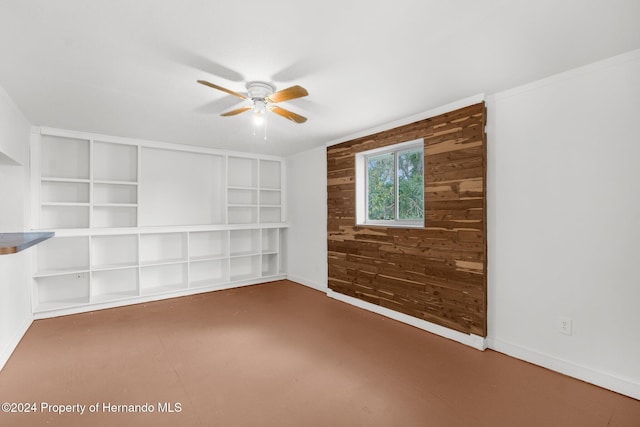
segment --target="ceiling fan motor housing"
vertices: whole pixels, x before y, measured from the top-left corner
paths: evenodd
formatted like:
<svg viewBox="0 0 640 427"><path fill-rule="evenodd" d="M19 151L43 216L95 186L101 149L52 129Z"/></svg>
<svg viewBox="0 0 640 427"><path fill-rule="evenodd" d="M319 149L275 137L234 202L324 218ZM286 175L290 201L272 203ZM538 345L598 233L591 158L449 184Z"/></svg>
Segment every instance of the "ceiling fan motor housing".
<svg viewBox="0 0 640 427"><path fill-rule="evenodd" d="M246 88L248 92L248 97L254 101L259 100L264 101L265 98L274 93L276 88L273 84L267 82L259 81L251 81L246 84Z"/></svg>

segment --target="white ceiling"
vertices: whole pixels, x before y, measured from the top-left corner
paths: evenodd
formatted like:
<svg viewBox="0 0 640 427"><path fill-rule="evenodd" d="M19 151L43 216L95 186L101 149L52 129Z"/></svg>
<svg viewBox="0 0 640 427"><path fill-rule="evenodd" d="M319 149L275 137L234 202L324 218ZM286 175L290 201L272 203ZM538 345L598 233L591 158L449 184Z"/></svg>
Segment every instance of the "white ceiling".
<svg viewBox="0 0 640 427"><path fill-rule="evenodd" d="M254 1L150 0L0 0L0 82L32 124L112 135L278 155L289 155L384 123L407 117L479 93L490 94L640 47L640 0L395 0L391 1L329 0L310 2L287 0ZM298 83L309 91L308 97L279 104L310 119L302 125L271 114L268 121L268 141L252 134L251 113L223 118L219 115L244 101L196 83L199 78L243 93L246 80L271 80L279 90Z"/></svg>

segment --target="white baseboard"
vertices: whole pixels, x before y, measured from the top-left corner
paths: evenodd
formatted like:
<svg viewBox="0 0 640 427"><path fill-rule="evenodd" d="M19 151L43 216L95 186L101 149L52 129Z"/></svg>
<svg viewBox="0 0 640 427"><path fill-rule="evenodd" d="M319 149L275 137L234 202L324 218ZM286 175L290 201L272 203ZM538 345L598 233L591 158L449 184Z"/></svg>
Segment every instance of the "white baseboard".
<svg viewBox="0 0 640 427"><path fill-rule="evenodd" d="M29 315L25 319L16 331L14 335L11 339L7 344L0 354L0 370L2 370L12 354L15 349L28 329L31 325L33 321L33 316Z"/></svg>
<svg viewBox="0 0 640 427"><path fill-rule="evenodd" d="M488 348L507 355L551 370L624 395L640 400L640 384L629 381L604 372L599 371L583 366L515 344L503 341L489 336L487 339Z"/></svg>
<svg viewBox="0 0 640 427"><path fill-rule="evenodd" d="M74 307L65 308L36 312L34 314L34 319L42 319L94 311L150 302L205 293L237 288L265 283L273 281L286 279L286 275L281 274L257 279L252 279L230 282L197 288L193 288L159 294L154 294L141 297L128 298L120 300L93 304L86 304Z"/></svg>
<svg viewBox="0 0 640 427"><path fill-rule="evenodd" d="M483 350L487 347L485 338L471 334L466 334L420 319L355 298L338 293L328 289L327 296L332 298L384 316L407 324L466 345L479 350Z"/></svg>
<svg viewBox="0 0 640 427"><path fill-rule="evenodd" d="M614 375L583 366L524 347L496 339L491 337L485 338L470 334L465 334L370 303L329 290L326 296L399 321L480 350L488 348L504 354L586 382L635 399L640 400L640 384L623 379ZM304 284L298 278L290 277L291 280ZM306 285L317 288L311 285Z"/></svg>
<svg viewBox="0 0 640 427"><path fill-rule="evenodd" d="M311 288L315 289L324 293L326 293L328 289L326 284L322 284L315 281L298 276L289 274L287 277L288 280L298 283Z"/></svg>

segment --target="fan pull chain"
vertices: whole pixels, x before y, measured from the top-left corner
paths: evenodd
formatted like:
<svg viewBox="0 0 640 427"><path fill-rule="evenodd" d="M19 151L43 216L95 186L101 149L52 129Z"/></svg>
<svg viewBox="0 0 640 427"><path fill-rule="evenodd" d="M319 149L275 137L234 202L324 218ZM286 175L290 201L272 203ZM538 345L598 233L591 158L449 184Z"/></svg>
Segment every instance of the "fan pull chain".
<svg viewBox="0 0 640 427"><path fill-rule="evenodd" d="M264 140L267 140L267 125L268 121L266 117L265 116L263 125L264 127Z"/></svg>

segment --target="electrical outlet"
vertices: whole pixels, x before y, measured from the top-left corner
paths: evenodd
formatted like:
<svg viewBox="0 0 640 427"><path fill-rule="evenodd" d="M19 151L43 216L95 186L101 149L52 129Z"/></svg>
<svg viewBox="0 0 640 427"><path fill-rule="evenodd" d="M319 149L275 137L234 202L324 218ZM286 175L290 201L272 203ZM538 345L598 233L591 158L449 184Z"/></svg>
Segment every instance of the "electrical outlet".
<svg viewBox="0 0 640 427"><path fill-rule="evenodd" d="M560 333L567 335L572 335L572 321L570 318L566 317L559 317L558 320L558 329Z"/></svg>

